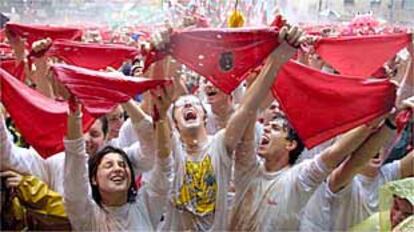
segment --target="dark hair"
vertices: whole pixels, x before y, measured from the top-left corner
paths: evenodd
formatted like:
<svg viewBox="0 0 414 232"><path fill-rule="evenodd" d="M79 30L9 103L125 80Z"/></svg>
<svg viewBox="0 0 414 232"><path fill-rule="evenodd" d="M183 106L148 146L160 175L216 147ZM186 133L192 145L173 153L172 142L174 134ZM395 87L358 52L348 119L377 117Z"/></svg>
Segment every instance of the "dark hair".
<svg viewBox="0 0 414 232"><path fill-rule="evenodd" d="M103 130L104 138L107 135L108 131L108 120L105 115L98 118L98 120L100 120L102 125L101 126L102 132Z"/></svg>
<svg viewBox="0 0 414 232"><path fill-rule="evenodd" d="M89 173L89 179L92 191L92 197L97 204L101 207L101 197L98 186L93 184L93 180L96 175L100 164L105 155L111 153L115 153L120 155L124 161L126 161L131 173L131 184L128 190L127 202L134 202L137 194L137 187L135 181L135 176L133 166L126 153L121 149L110 146L106 146L100 150L94 155L90 157L88 161Z"/></svg>
<svg viewBox="0 0 414 232"><path fill-rule="evenodd" d="M294 165L296 161L305 148L304 144L301 139L287 119L283 114L278 113L274 119L275 119L283 120L283 129L287 132L287 136L286 139L290 141L295 141L296 145L295 149L291 150L289 153L289 163L290 165Z"/></svg>

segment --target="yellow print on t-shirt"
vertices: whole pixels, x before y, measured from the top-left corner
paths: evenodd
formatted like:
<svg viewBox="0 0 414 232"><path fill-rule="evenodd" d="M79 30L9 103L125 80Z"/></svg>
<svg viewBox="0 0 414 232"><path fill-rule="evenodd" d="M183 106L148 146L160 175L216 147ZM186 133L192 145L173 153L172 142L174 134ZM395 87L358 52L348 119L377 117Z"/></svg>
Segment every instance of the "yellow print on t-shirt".
<svg viewBox="0 0 414 232"><path fill-rule="evenodd" d="M182 185L175 199L175 203L176 207L187 210L197 215L202 216L206 215L212 212L214 213L217 188L217 184L213 169L211 162L211 157L207 154L202 161L198 162L187 160L185 164L185 172Z"/></svg>

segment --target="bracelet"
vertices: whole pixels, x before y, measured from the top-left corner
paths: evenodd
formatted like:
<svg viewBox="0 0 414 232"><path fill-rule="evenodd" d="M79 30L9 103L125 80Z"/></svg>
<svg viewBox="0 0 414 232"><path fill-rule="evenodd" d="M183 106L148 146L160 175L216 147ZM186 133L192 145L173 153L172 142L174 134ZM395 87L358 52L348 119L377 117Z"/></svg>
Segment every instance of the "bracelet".
<svg viewBox="0 0 414 232"><path fill-rule="evenodd" d="M396 130L397 128L397 126L391 122L392 121L388 118L386 118L384 123L388 128L392 130Z"/></svg>

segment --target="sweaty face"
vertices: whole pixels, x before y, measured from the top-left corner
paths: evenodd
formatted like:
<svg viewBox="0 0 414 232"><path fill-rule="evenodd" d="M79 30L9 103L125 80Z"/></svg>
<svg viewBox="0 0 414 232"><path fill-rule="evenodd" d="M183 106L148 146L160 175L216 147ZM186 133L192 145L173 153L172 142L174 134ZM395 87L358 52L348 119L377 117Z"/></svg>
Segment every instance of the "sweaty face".
<svg viewBox="0 0 414 232"><path fill-rule="evenodd" d="M89 131L84 134L85 139L86 143L86 148L87 154L92 155L93 155L97 152L99 148L103 146L105 139L105 137L104 133L102 129L102 123L100 120L96 120L92 126L89 130Z"/></svg>
<svg viewBox="0 0 414 232"><path fill-rule="evenodd" d="M117 153L107 153L102 159L98 167L96 175L94 179L93 184L98 186L100 194L103 196L105 195L109 196L114 193L123 193L123 192L127 195L129 188L131 184L131 171L128 166L127 162L123 159L121 155Z"/></svg>
<svg viewBox="0 0 414 232"><path fill-rule="evenodd" d="M174 116L179 130L195 129L200 127L200 126L204 125L204 119L205 115L202 107L201 102L198 98L194 96L188 95L189 96L180 97L175 103Z"/></svg>
<svg viewBox="0 0 414 232"><path fill-rule="evenodd" d="M279 154L287 149L287 146L290 141L286 139L287 135L287 131L283 127L284 121L283 119L275 119L265 124L263 133L259 144L258 151L258 155L266 159L268 159L275 155Z"/></svg>
<svg viewBox="0 0 414 232"><path fill-rule="evenodd" d="M119 134L119 131L121 127L124 122L124 111L121 106L117 106L113 111L106 115L108 122L108 139L117 138Z"/></svg>
<svg viewBox="0 0 414 232"><path fill-rule="evenodd" d="M206 79L204 79L202 83L202 88L206 96L208 105L209 104L217 104L229 100L230 96L226 94L214 86L211 82Z"/></svg>

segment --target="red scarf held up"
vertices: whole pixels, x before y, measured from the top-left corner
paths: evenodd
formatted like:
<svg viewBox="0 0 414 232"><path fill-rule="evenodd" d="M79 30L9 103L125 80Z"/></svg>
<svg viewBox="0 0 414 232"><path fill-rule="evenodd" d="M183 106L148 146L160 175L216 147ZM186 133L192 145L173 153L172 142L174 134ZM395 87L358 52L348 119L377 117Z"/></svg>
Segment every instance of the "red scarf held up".
<svg viewBox="0 0 414 232"><path fill-rule="evenodd" d="M140 52L135 48L131 47L122 45L106 44L101 44L83 43L74 41L64 40L57 40L52 42L53 43L47 54L50 56L54 56L59 58L69 64L85 68L96 70L100 70L104 69L109 66L118 69L126 59L132 59Z"/></svg>
<svg viewBox="0 0 414 232"><path fill-rule="evenodd" d="M87 112L96 117L109 113L120 103L128 101L131 97L168 82L167 80L155 80L133 77L127 77L121 74L117 73L100 72L63 64L56 64L51 67L57 79L68 89L70 93L76 96L82 104Z"/></svg>
<svg viewBox="0 0 414 232"><path fill-rule="evenodd" d="M48 157L64 150L63 141L66 131L68 104L64 102L59 102L49 98L32 89L2 69L0 69L0 75L2 83L2 101L7 111L13 119L17 127L27 142L44 158ZM83 122L83 130L87 131L93 123L94 119L86 113L84 113Z"/></svg>
<svg viewBox="0 0 414 232"><path fill-rule="evenodd" d="M371 76L385 63L390 59L398 52L407 46L411 43L411 34L386 34L382 35L354 36L349 36L334 38L321 38L315 45L316 52L329 64L340 73L344 75L356 76L364 78Z"/></svg>
<svg viewBox="0 0 414 232"><path fill-rule="evenodd" d="M363 79L352 77L327 74L292 61L288 61L281 69L273 86L273 93L278 99L282 109L286 114L289 121L305 144L307 148L311 148L335 136L372 120L390 111L394 105L396 94L396 90L394 85L386 79Z"/></svg>
<svg viewBox="0 0 414 232"><path fill-rule="evenodd" d="M82 34L82 30L77 28L71 27L62 27L43 25L32 25L12 23L6 23L6 29L19 36L27 39L29 47L31 47L31 44L36 41L41 39L50 38L53 40L60 39L77 40L81 40Z"/></svg>
<svg viewBox="0 0 414 232"><path fill-rule="evenodd" d="M278 30L274 28L243 28L213 29L209 28L207 29L194 29L186 31L177 32L172 35L168 47L167 52L150 52L147 56L145 67L157 60L162 59L165 55L170 54L179 61L208 79L216 86L224 92L230 94L246 77L247 72L261 64L266 57L279 45L278 40Z"/></svg>
<svg viewBox="0 0 414 232"><path fill-rule="evenodd" d="M25 77L24 72L24 63L22 62L18 63L17 64L15 59L10 59L6 60L1 60L0 63L0 67L9 73L14 77L21 81L24 81Z"/></svg>

